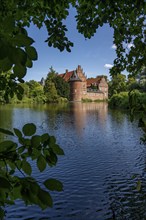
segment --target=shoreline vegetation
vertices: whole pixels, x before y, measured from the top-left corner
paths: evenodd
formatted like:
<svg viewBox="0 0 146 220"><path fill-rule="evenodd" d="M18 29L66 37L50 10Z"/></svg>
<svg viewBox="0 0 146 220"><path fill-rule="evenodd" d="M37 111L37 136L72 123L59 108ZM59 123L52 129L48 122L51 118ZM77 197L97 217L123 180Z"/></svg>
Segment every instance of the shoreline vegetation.
<svg viewBox="0 0 146 220"><path fill-rule="evenodd" d="M0 104L30 104L65 103L69 102L70 93L70 89L69 84L62 79L55 70L51 67L45 79L43 77L39 82L32 80L23 83L19 83L18 88L22 93L21 95L17 94L8 94L7 90L0 92ZM83 103L97 102L108 102L110 108L122 109L129 110L134 106L139 111L143 109L140 109L146 106L146 68L144 68L142 72L137 77L129 76L126 80L126 76L123 74L118 74L112 77L108 83L108 87L109 99L107 100L93 100L89 98L83 99L82 100ZM8 74L7 78L8 84L10 80L12 73L10 70L8 73L2 73L4 74Z"/></svg>

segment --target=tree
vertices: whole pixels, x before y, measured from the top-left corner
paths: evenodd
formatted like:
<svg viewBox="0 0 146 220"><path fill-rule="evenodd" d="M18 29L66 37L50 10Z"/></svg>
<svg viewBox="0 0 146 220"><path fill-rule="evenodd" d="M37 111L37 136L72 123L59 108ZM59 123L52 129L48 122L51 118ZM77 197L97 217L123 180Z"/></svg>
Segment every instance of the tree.
<svg viewBox="0 0 146 220"><path fill-rule="evenodd" d="M57 74L56 77L54 77L53 81L55 85L55 87L59 96L65 98L67 98L69 100L70 89L69 84L70 83L65 82L65 80L59 76Z"/></svg>
<svg viewBox="0 0 146 220"><path fill-rule="evenodd" d="M45 80L44 87L44 91L46 98L46 102L57 102L58 96L56 88L54 83L53 80L56 76L56 73L54 69L52 68L54 67L51 67L49 73L48 73L46 78Z"/></svg>
<svg viewBox="0 0 146 220"><path fill-rule="evenodd" d="M63 80L53 68L54 67L51 67L48 74L47 75L44 85L44 91L47 98L47 102L57 102L58 98L61 97L69 99L69 94L70 90L69 88L69 84Z"/></svg>
<svg viewBox="0 0 146 220"><path fill-rule="evenodd" d="M67 29L63 22L67 17L69 13L69 7L71 6L76 8L77 14L76 12L77 30L87 38L91 38L95 33L99 26L103 26L105 24L109 24L114 30L114 43L117 47L116 51L117 57L114 62L114 66L111 70L111 74L116 74L125 69L133 74L137 74L142 68L145 63L146 58L145 41L145 36L146 32L145 28L146 0L127 0L117 0L113 1L105 0L86 1L80 0L49 1L45 0L28 0L24 1L16 0L1 0L0 15L0 76L1 90L5 91L5 96L6 100L9 95L14 96L14 91L20 99L23 92L22 87L17 84L17 82L24 83L23 78L26 74L27 68L31 68L34 60L37 60L37 53L35 49L32 45L34 40L28 36L26 28L33 24L40 28L45 25L48 32L48 37L46 40L49 46L57 47L61 52L65 49L70 53L73 43L66 37ZM42 137L34 136L29 140L22 135L27 136L29 130L35 127L35 125L24 125L22 133L14 128L14 133L3 129L0 131L13 136L15 134L18 138L18 143L23 146L18 147L18 144L10 141L4 142L0 144L1 148L0 152L2 164L0 180L0 205L4 206L7 202L12 202L16 199L14 192L10 201L8 201L9 196L15 188L15 190L27 204L32 203L37 204L44 208L52 203L47 202L51 200L49 196L46 192L47 197L45 197L45 192L40 190L39 186L27 177L21 180L13 175L16 167L13 166L16 160L20 161L20 167L17 165L18 170L24 166L24 172L31 174L29 166L27 162L27 156L32 158L31 151L34 146L39 148L39 155L42 159L42 154L45 150L44 149L51 139L47 136L48 138L44 140ZM8 71L12 68L12 72L9 83L6 81L6 76L2 74ZM33 184L35 185L34 192L39 199L34 198L30 192ZM14 154L12 158L5 157L13 150ZM54 157L55 152L52 147L50 150L54 154L50 161L54 161ZM22 151L26 156L25 160L21 155ZM46 200L42 199L41 194L43 194ZM131 93L131 102L132 104L133 97ZM23 196L24 191L27 198ZM48 157L44 157L48 162ZM49 185L47 181L46 183L47 187ZM131 48L127 46L131 44ZM22 187L20 191L19 185ZM4 89L8 86L7 90Z"/></svg>
<svg viewBox="0 0 146 220"><path fill-rule="evenodd" d="M25 83L27 86L28 84L29 90L28 98L32 99L34 101L41 102L45 102L45 96L44 94L43 87L40 83L35 81L36 80L30 80L30 81Z"/></svg>
<svg viewBox="0 0 146 220"><path fill-rule="evenodd" d="M55 85L52 81L48 81L46 80L44 88L46 99L46 101L47 103L52 102L57 102L58 96L57 91L55 87Z"/></svg>
<svg viewBox="0 0 146 220"><path fill-rule="evenodd" d="M1 0L0 16L1 20L0 29L0 71L6 71L13 67L14 74L12 78L22 82L22 80L26 73L26 68L31 68L33 64L32 61L37 59L37 54L35 49L32 45L34 40L28 36L26 29L31 23L40 28L45 25L48 32L48 37L46 41L49 46L57 47L61 52L65 49L70 52L70 48L74 44L69 41L66 35L67 31L67 28L62 21L67 18L70 6L75 7L77 11L76 18L78 31L83 34L87 38L91 38L99 27L108 24L114 29L114 43L117 47L116 51L117 57L114 62L114 67L110 70L116 73L126 69L134 74L138 73L140 69L142 69L146 59L145 42L145 22L146 4L145 0L126 1L126 0L121 1L119 0L114 1L104 0L88 1L82 1L68 0L61 2L42 0L26 0L24 3L18 0L14 1L5 0ZM131 44L131 48L127 46Z"/></svg>
<svg viewBox="0 0 146 220"><path fill-rule="evenodd" d="M123 74L116 74L118 75L114 75L112 78L112 79L109 84L109 95L110 97L114 94L126 91L127 89L126 80L126 76Z"/></svg>
<svg viewBox="0 0 146 220"><path fill-rule="evenodd" d="M136 90L134 89L140 90L140 86L135 77L130 75L128 76L127 85L127 90L129 91Z"/></svg>

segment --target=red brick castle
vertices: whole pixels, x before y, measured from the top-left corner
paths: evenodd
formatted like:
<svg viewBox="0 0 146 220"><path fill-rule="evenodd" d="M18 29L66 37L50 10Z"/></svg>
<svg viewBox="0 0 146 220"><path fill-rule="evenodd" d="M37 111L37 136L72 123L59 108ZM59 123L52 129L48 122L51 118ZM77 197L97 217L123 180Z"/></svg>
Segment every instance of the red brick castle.
<svg viewBox="0 0 146 220"><path fill-rule="evenodd" d="M103 76L98 76L95 78L87 78L83 72L83 70L79 64L77 68L78 69L71 71L66 70L66 72L62 74L58 75L61 77L70 84L70 100L73 101L81 101L85 99L89 99L94 101L97 100L107 100L108 98L108 85L105 77Z"/></svg>

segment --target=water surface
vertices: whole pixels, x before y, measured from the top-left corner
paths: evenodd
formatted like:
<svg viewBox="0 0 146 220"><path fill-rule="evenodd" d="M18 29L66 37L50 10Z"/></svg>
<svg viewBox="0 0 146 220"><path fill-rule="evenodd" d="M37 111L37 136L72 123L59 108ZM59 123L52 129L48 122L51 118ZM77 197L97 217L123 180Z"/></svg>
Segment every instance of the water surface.
<svg viewBox="0 0 146 220"><path fill-rule="evenodd" d="M16 106L0 106L0 127L10 128L15 127L21 128L25 122L34 122L37 126L38 130L38 134L48 132L56 137L58 143L64 150L66 156L60 157L56 167L46 169L44 173L40 174L35 168L33 174L38 180L43 182L47 178L52 177L61 180L64 185L64 192L51 193L54 200L54 208L43 211L35 206L26 207L21 201L17 201L16 205L7 208L7 214L5 219L33 219L64 220L105 220L107 219L142 220L146 219L146 180L145 182L146 157L145 146L140 144L140 137L142 134L141 130L137 127L137 122L131 123L126 112L108 110L107 103L71 103L58 106L60 105ZM142 188L139 193L136 189L136 184L139 179L142 180ZM132 177L136 174L136 179Z"/></svg>

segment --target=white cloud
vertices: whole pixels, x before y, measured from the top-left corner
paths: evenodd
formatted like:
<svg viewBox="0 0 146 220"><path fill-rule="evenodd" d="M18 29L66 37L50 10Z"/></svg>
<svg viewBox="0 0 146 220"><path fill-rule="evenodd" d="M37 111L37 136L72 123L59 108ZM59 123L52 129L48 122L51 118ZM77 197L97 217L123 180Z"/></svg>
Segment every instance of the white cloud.
<svg viewBox="0 0 146 220"><path fill-rule="evenodd" d="M105 64L104 67L109 69L113 67L113 65L111 64Z"/></svg>
<svg viewBox="0 0 146 220"><path fill-rule="evenodd" d="M117 47L114 43L111 47L112 49L116 49Z"/></svg>

